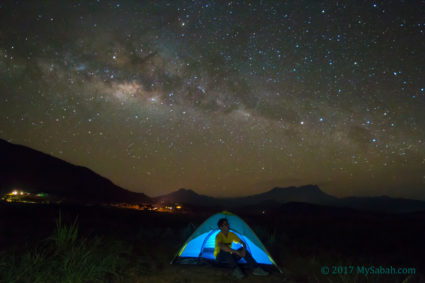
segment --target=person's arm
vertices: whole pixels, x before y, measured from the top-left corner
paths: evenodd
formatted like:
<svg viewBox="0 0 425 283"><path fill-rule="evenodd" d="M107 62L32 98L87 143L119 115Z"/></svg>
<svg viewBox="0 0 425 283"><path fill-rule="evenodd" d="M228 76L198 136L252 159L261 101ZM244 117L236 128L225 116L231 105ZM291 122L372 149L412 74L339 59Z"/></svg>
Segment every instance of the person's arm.
<svg viewBox="0 0 425 283"><path fill-rule="evenodd" d="M233 241L242 245L243 247L243 248L237 251L236 250L236 254L237 254L241 257L245 257L246 253L246 244L235 234L234 233L234 237Z"/></svg>
<svg viewBox="0 0 425 283"><path fill-rule="evenodd" d="M226 245L224 243L220 243L218 244L220 248L220 249L227 252L232 253L236 252L236 251L230 248Z"/></svg>
<svg viewBox="0 0 425 283"><path fill-rule="evenodd" d="M217 246L222 250L226 252L232 253L235 251L222 242L222 240L219 233L218 235L217 233L216 239L215 237L216 246Z"/></svg>
<svg viewBox="0 0 425 283"><path fill-rule="evenodd" d="M239 256L241 257L245 257L246 253L246 244L242 241L240 241L241 245L242 243L243 249L239 251Z"/></svg>

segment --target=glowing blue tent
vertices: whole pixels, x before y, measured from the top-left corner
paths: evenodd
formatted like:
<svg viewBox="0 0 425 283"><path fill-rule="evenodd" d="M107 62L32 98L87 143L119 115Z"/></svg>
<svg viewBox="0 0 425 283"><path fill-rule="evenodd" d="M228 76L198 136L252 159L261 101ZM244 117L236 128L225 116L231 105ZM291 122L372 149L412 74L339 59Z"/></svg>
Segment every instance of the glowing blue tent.
<svg viewBox="0 0 425 283"><path fill-rule="evenodd" d="M215 237L220 231L217 226L218 219L226 218L230 225L230 231L234 232L246 245L248 250L257 263L265 265L274 265L282 274L282 270L277 265L264 246L255 234L243 220L234 214L224 211L210 217L201 225L195 230L175 256L171 262L184 263L198 263L202 261L208 261L215 260L214 254L215 242ZM237 249L239 244L233 243L232 248ZM241 259L241 263L245 263L244 259Z"/></svg>

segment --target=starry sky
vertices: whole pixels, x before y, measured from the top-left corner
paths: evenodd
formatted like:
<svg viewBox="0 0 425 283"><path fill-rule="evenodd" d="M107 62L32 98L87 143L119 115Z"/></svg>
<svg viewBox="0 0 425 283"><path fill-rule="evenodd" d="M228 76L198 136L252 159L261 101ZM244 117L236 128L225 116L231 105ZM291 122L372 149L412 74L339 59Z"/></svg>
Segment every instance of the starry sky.
<svg viewBox="0 0 425 283"><path fill-rule="evenodd" d="M75 164L87 167L124 188L154 196L171 192L183 187L212 196L240 196L263 192L278 187L318 184L324 192L340 197L388 195L394 197L425 199L425 1L100 1L82 1L1 1L0 6L0 138L36 149Z"/></svg>

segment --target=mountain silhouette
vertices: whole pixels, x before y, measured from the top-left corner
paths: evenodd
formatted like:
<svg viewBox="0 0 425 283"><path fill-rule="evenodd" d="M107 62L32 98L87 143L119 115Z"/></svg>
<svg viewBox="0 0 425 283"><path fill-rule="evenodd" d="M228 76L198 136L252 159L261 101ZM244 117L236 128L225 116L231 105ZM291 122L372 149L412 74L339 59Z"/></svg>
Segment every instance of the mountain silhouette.
<svg viewBox="0 0 425 283"><path fill-rule="evenodd" d="M180 189L177 191L155 198L155 200L170 201L183 203L200 206L215 206L236 207L252 205L269 201L271 200L278 203L295 202L304 202L316 204L329 204L335 201L337 199L322 192L318 186L312 185L307 185L307 186L283 188L278 188L278 187L266 192L254 195L243 197L221 198L216 198L198 194L190 189Z"/></svg>
<svg viewBox="0 0 425 283"><path fill-rule="evenodd" d="M258 211L268 208L275 208L285 204L290 204L296 207L303 207L314 208L316 205L330 207L383 212L398 213L421 211L425 211L425 201L397 198L392 198L387 196L373 197L358 197L336 198L321 191L319 187L315 185L306 185L306 186L282 188L276 187L266 192L254 195L242 197L224 198L216 198L198 194L190 189L183 189L164 195L155 198L156 201L161 201L177 202L196 206L230 208L251 208Z"/></svg>
<svg viewBox="0 0 425 283"><path fill-rule="evenodd" d="M387 196L369 197L357 197L337 198L325 193L316 185L283 188L277 187L263 193L243 197L217 198L199 194L192 190L183 188L171 193L157 197L151 199L143 193L130 192L114 184L109 180L84 167L74 165L36 150L20 145L13 144L0 139L0 193L7 193L15 189L19 189L33 193L44 192L63 200L94 203L108 203L117 202L138 203L156 201L176 202L196 207L217 208L256 208L260 211L267 208L278 207L284 204L295 203L295 207L299 208L301 203L312 205L304 207L315 209L314 205L351 208L351 209L386 212L402 212L425 211L425 202L420 200L393 198Z"/></svg>
<svg viewBox="0 0 425 283"><path fill-rule="evenodd" d="M198 194L192 190L182 188L174 192L154 198L152 199L155 201L162 201L182 203L194 205L199 206L216 206L220 204L220 199Z"/></svg>
<svg viewBox="0 0 425 283"><path fill-rule="evenodd" d="M425 202L420 200L407 199L401 198L393 198L386 196L379 196L375 197L349 197L341 199L336 203L333 204L337 206L348 207L363 210L376 211L387 212L397 212L401 213L406 212L421 211L425 211Z"/></svg>
<svg viewBox="0 0 425 283"><path fill-rule="evenodd" d="M145 194L132 192L126 190L114 184L109 180L95 173L87 168L71 164L62 160L24 146L13 144L0 139L0 156L2 157L0 161L0 192L5 193L9 192L14 189L20 189L27 192L35 193L42 192L47 193L58 198L69 200L85 202L121 202L138 203L151 200Z"/></svg>
<svg viewBox="0 0 425 283"><path fill-rule="evenodd" d="M266 192L255 195L239 198L226 198L225 201L229 203L235 203L240 206L241 205L252 205L263 201L272 200L282 203L295 202L302 202L314 204L331 204L338 199L325 193L316 185L304 185L306 186L284 188L276 187Z"/></svg>

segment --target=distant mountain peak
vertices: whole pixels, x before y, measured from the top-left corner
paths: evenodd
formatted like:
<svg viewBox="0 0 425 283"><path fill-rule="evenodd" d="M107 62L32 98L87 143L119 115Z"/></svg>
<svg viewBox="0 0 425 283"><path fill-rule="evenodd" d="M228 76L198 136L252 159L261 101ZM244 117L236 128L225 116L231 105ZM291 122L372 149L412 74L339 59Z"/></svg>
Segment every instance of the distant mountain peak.
<svg viewBox="0 0 425 283"><path fill-rule="evenodd" d="M193 190L184 188L181 188L176 191L187 192L195 192Z"/></svg>
<svg viewBox="0 0 425 283"><path fill-rule="evenodd" d="M195 195L200 195L198 194L194 191L190 189L182 188L180 188L180 189L174 192L174 194L180 194Z"/></svg>
<svg viewBox="0 0 425 283"><path fill-rule="evenodd" d="M285 195L285 196L290 195L306 196L311 195L309 196L324 197L332 197L325 193L316 185L305 185L303 186L297 187L293 186L289 187L282 188L284 187L275 187L272 189L268 191L254 195L258 197L261 196L275 199Z"/></svg>
<svg viewBox="0 0 425 283"><path fill-rule="evenodd" d="M276 192L294 190L299 190L297 191L306 190L311 191L322 192L318 185L307 184L309 185L305 185L298 187L293 186L287 187L275 187L268 192Z"/></svg>
<svg viewBox="0 0 425 283"><path fill-rule="evenodd" d="M275 187L268 192L277 192L283 190L293 189L296 188L292 186L290 187L285 188L281 187Z"/></svg>

